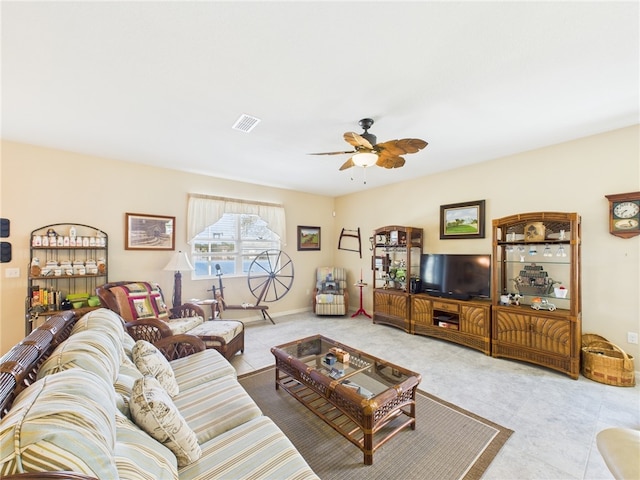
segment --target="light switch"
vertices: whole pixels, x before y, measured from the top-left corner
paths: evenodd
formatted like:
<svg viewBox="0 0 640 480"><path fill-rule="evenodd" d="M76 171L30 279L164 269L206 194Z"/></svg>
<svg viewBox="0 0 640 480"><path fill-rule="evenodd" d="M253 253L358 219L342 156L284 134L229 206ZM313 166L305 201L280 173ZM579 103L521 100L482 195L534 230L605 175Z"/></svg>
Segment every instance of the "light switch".
<svg viewBox="0 0 640 480"><path fill-rule="evenodd" d="M5 271L5 277L8 278L19 278L20 276L20 269L18 268L7 268Z"/></svg>

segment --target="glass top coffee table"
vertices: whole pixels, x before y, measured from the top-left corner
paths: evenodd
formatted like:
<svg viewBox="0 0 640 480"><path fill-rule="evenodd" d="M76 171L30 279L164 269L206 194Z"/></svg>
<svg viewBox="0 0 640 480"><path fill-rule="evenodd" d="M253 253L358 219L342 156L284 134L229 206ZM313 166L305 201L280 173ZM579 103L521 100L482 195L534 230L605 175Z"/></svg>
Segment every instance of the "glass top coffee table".
<svg viewBox="0 0 640 480"><path fill-rule="evenodd" d="M363 451L365 465L372 465L374 451L406 427L415 430L415 399L417 387L421 380L421 375L320 335L316 335L270 348L275 358L276 374L276 389L281 387Z"/></svg>

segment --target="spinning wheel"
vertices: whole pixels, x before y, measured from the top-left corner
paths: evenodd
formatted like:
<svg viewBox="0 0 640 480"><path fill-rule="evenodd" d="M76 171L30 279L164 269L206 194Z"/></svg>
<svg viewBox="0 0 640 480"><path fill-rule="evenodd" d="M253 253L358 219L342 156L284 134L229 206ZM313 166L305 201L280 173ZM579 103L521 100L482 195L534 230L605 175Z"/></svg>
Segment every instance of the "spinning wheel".
<svg viewBox="0 0 640 480"><path fill-rule="evenodd" d="M294 270L292 261L287 254L279 250L266 250L256 256L249 267L248 276L248 285L251 292L258 302L254 305L247 303L236 305L226 304L224 297L224 288L222 284L222 271L219 264L215 265L219 282L219 289L217 293L215 285L211 288L221 310L260 310L264 319L269 319L274 325L275 323L267 311L269 306L259 304L263 302L273 302L279 300L290 290L294 277Z"/></svg>
<svg viewBox="0 0 640 480"><path fill-rule="evenodd" d="M267 250L257 255L250 265L248 275L248 285L251 292L258 301L258 305L261 301L268 302L273 302L278 300L288 293L292 285L294 278L294 269L292 261L287 254L279 250Z"/></svg>

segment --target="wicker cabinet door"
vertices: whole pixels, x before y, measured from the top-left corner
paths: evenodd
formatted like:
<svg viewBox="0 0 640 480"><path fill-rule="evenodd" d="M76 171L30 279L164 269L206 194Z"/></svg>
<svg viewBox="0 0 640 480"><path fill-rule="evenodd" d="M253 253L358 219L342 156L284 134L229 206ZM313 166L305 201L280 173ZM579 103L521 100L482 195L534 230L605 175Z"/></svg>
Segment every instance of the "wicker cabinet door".
<svg viewBox="0 0 640 480"><path fill-rule="evenodd" d="M422 326L428 325L429 326L433 326L433 319L432 302L428 299L415 296L412 299L412 310L411 320L414 325L416 324Z"/></svg>
<svg viewBox="0 0 640 480"><path fill-rule="evenodd" d="M374 291L374 309L375 313L402 318L408 318L408 299L407 295L390 293L382 291Z"/></svg>
<svg viewBox="0 0 640 480"><path fill-rule="evenodd" d="M481 337L490 337L490 308L488 307L462 305L461 310L460 327L460 331Z"/></svg>
<svg viewBox="0 0 640 480"><path fill-rule="evenodd" d="M407 333L411 331L411 327L409 317L409 296L401 292L397 293L392 291L376 290L374 293L374 304L373 323L380 323L389 325L404 329Z"/></svg>
<svg viewBox="0 0 640 480"><path fill-rule="evenodd" d="M561 319L556 319L540 317L531 317L531 347L538 350L562 356L569 356L571 351L571 336L570 321Z"/></svg>
<svg viewBox="0 0 640 480"><path fill-rule="evenodd" d="M374 312L384 315L390 315L390 308L389 299L390 295L388 293L379 291L374 291Z"/></svg>
<svg viewBox="0 0 640 480"><path fill-rule="evenodd" d="M529 328L530 322L530 316L515 312L501 310L496 313L495 319L493 338L497 344L507 344L528 346L530 341L530 332Z"/></svg>
<svg viewBox="0 0 640 480"><path fill-rule="evenodd" d="M404 295L397 295L389 294L389 311L390 315L401 318L408 318L408 297Z"/></svg>

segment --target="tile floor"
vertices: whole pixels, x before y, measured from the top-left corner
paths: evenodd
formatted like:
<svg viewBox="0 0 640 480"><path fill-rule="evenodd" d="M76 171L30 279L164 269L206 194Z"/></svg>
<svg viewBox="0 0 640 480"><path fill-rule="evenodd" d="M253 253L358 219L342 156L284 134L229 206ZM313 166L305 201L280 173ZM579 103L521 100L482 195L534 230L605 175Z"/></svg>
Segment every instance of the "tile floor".
<svg viewBox="0 0 640 480"><path fill-rule="evenodd" d="M607 386L582 377L575 381L563 374L516 361L492 358L472 349L428 337L411 335L392 327L374 324L365 317L316 317L311 312L275 317L276 325L261 321L246 323L245 353L237 356L231 361L240 374L274 364L269 347L316 334L321 334L422 374L422 389L515 431L482 478L490 480L535 479L576 479L603 480L612 478L596 448L595 435L601 429L612 426L640 428L640 386L632 388Z"/></svg>

